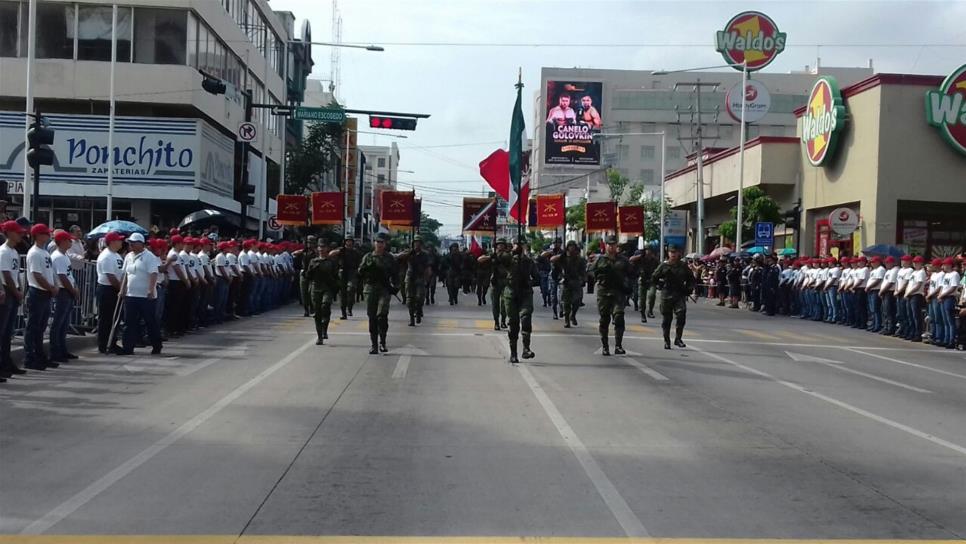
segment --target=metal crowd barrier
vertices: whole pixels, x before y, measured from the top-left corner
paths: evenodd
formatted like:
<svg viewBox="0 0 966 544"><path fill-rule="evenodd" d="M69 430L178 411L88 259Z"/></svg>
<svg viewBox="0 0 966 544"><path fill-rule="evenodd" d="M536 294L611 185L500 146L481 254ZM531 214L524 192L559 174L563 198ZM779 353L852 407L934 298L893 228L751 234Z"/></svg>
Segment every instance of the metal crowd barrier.
<svg viewBox="0 0 966 544"><path fill-rule="evenodd" d="M96 291L97 282L96 262L90 261L83 261L78 269L73 261L71 270L76 285L80 293L80 300L76 302L71 316L69 332L76 335L82 335L95 329L97 314ZM26 323L23 303L18 307L16 334L21 335ZM21 254L20 279L20 284L26 290L27 283L26 266L26 256Z"/></svg>

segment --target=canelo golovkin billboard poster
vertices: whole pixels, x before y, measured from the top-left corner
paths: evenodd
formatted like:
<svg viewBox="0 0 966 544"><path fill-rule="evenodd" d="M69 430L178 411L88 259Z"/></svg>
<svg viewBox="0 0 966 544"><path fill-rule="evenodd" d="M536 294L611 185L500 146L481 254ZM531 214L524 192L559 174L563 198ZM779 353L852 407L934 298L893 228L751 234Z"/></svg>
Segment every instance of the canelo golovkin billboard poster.
<svg viewBox="0 0 966 544"><path fill-rule="evenodd" d="M602 116L603 82L569 81L548 80L546 91L545 152L544 163L550 165L600 165L600 140L593 136L601 131L603 124Z"/></svg>

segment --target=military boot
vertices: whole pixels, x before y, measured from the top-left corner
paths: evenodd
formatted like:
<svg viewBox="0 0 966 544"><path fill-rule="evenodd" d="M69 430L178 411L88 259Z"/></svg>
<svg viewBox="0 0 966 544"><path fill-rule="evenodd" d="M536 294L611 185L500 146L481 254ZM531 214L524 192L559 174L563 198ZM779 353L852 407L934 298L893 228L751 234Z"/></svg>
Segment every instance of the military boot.
<svg viewBox="0 0 966 544"><path fill-rule="evenodd" d="M616 331L615 334L615 344L614 355L623 355L626 353L622 346L623 331Z"/></svg>
<svg viewBox="0 0 966 544"><path fill-rule="evenodd" d="M379 354L378 339L378 333L370 332L371 347L369 351L370 354Z"/></svg>
<svg viewBox="0 0 966 544"><path fill-rule="evenodd" d="M670 331L670 327L663 328L664 349L669 350L671 349Z"/></svg>
<svg viewBox="0 0 966 544"><path fill-rule="evenodd" d="M686 344L682 340L682 338L684 327L680 325L676 326L674 345L681 348L685 348Z"/></svg>
<svg viewBox="0 0 966 544"><path fill-rule="evenodd" d="M601 335L601 345L602 343L601 354L603 356L610 356L609 345L609 341L607 335Z"/></svg>
<svg viewBox="0 0 966 544"><path fill-rule="evenodd" d="M518 364L519 360L517 356L517 343L515 339L509 341L510 354L509 363L512 364Z"/></svg>
<svg viewBox="0 0 966 544"><path fill-rule="evenodd" d="M415 326L415 314L412 312L410 312L410 317L409 321L408 326L413 327Z"/></svg>
<svg viewBox="0 0 966 544"><path fill-rule="evenodd" d="M535 357L535 353L530 349L531 339L531 335L525 332L522 336L523 344L523 348L522 359L531 359Z"/></svg>

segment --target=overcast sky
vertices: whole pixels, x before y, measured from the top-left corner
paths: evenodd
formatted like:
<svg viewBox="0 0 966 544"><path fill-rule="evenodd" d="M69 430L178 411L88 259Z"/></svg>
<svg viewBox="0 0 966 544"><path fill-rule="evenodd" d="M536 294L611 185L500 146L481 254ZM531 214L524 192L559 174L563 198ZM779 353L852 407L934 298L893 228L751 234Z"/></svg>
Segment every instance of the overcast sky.
<svg viewBox="0 0 966 544"><path fill-rule="evenodd" d="M813 65L819 55L824 66L866 66L871 57L876 71L946 75L966 61L966 2L866 1L836 2L810 1L734 2L562 0L341 0L342 42L384 44L385 53L342 49L340 94L347 107L432 114L408 138L396 140L401 149L400 168L416 172L399 174L401 183L412 183L424 198L424 210L444 223L443 233L459 233L461 196L479 194L483 188L476 164L494 149L506 145L518 67L523 70L525 119L532 120L529 106L538 87L541 67L573 67L615 69L674 69L720 64L723 58L713 48L714 34L737 12L753 9L763 11L788 35L786 50L765 70L776 74ZM331 40L331 0L271 0L274 9L293 11L300 27L303 18L311 22L314 41ZM330 49L314 47L314 78L330 78ZM388 145L392 138L362 134L360 144ZM554 46L484 46L478 44L550 44ZM471 46L414 44L477 44ZM562 47L558 44L577 44L581 47Z"/></svg>

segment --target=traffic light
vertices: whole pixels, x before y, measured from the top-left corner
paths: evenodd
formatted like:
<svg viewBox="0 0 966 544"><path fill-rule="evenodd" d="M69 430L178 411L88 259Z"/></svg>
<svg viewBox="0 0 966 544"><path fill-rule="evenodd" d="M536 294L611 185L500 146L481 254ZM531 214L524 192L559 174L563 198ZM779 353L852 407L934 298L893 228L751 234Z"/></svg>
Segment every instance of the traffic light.
<svg viewBox="0 0 966 544"><path fill-rule="evenodd" d="M28 164L35 169L42 165L53 165L55 156L53 151L48 146L53 144L55 131L48 127L45 119L41 118L31 125L27 133L29 148L27 154Z"/></svg>
<svg viewBox="0 0 966 544"><path fill-rule="evenodd" d="M790 228L795 230L799 230L800 224L800 213L801 211L799 206L795 206L791 211L785 212L784 217L784 221L786 228Z"/></svg>
<svg viewBox="0 0 966 544"><path fill-rule="evenodd" d="M246 194L244 198L244 204L249 205L254 205L255 201L255 193L256 189L254 185L248 183L245 187L245 192Z"/></svg>
<svg viewBox="0 0 966 544"><path fill-rule="evenodd" d="M392 117L371 115L369 116L370 124L370 128L374 128L400 130L408 130L412 131L416 130L417 118Z"/></svg>

